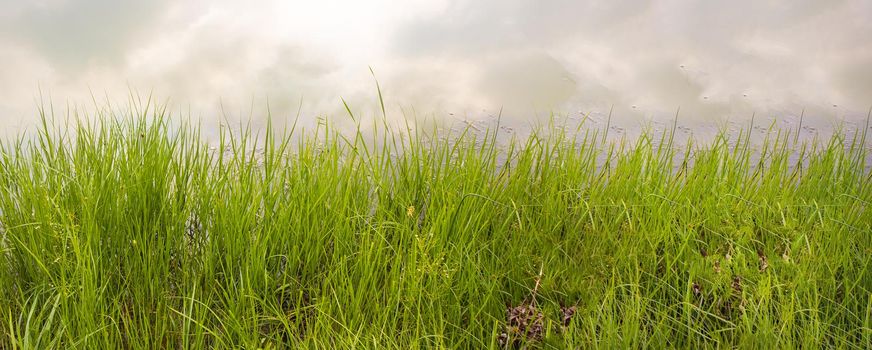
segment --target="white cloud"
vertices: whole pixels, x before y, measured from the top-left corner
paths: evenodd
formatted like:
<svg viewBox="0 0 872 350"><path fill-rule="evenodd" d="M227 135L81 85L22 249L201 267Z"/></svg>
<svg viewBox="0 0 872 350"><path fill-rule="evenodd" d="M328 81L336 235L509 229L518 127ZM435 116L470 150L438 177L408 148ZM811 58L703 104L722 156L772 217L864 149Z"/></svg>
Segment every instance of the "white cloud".
<svg viewBox="0 0 872 350"><path fill-rule="evenodd" d="M340 95L363 109L373 110L375 93L368 67L373 66L391 105L414 106L419 112L496 110L501 106L523 112L531 107L575 110L580 107L604 109L613 104L631 114L668 115L680 104L689 117L750 115L751 111L795 111L804 107L828 116L834 103L845 113L863 113L872 100L872 4L863 0L702 2L685 0L649 1L633 0L599 1L452 0L287 2L274 0L253 3L229 0L176 2L158 1L58 0L26 3L0 0L0 73L0 122L13 126L33 119L38 85L57 100L90 101L90 91L125 99L128 87L157 94L205 115L216 110L219 100L239 111L268 99L275 113L295 111L302 95L308 114L341 112Z"/></svg>

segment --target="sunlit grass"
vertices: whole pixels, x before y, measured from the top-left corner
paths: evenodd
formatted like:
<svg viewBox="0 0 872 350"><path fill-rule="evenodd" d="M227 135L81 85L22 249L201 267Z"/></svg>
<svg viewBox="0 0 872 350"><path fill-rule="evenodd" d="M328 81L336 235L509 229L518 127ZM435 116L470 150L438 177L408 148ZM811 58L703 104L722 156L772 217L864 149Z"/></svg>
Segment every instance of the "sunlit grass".
<svg viewBox="0 0 872 350"><path fill-rule="evenodd" d="M864 131L847 140L842 132L827 140L798 141L789 130L771 132L760 149L754 149L746 132L736 135L721 134L712 141L675 150L670 132L614 144L595 131L544 126L527 138L498 142L493 130L439 136L440 130L395 129L380 123L372 133L343 134L324 122L314 130L223 131L213 150L191 124L172 125L161 109L143 109L68 125L46 116L38 135L4 142L0 159L0 348L383 348L474 348L530 346L544 348L701 348L706 347L781 348L804 347L869 348L872 343L869 258L872 254L872 178L864 171L868 141Z"/></svg>

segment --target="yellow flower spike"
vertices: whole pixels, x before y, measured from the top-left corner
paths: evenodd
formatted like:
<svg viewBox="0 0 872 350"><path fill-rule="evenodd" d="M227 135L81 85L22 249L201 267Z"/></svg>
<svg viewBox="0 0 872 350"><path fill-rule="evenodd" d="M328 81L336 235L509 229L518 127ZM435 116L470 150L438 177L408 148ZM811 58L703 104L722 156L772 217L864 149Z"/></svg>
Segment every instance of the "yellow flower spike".
<svg viewBox="0 0 872 350"><path fill-rule="evenodd" d="M411 218L412 217L414 216L415 212L415 207L413 206L409 206L407 209L407 216Z"/></svg>

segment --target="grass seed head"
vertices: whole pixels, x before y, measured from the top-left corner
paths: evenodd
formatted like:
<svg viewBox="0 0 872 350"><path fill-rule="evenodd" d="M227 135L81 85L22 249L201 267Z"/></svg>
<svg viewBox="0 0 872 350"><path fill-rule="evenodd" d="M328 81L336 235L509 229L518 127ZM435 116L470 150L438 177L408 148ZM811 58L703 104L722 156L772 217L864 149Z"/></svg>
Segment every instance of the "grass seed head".
<svg viewBox="0 0 872 350"><path fill-rule="evenodd" d="M738 294L741 294L743 289L742 288L741 277L737 275L733 277L733 280L731 286L734 292Z"/></svg>
<svg viewBox="0 0 872 350"><path fill-rule="evenodd" d="M506 323L503 334L502 332L498 339L502 347L507 345L518 346L523 340L532 341L538 341L542 339L544 335L544 315L534 304L525 302L517 306L507 306L506 313Z"/></svg>
<svg viewBox="0 0 872 350"><path fill-rule="evenodd" d="M762 272L766 270L769 267L768 260L762 249L758 249L757 252L759 264L759 270Z"/></svg>
<svg viewBox="0 0 872 350"><path fill-rule="evenodd" d="M571 321L577 310L577 306L573 305L573 306L566 307L568 306L562 306L561 309L562 323L563 327L567 327L570 325Z"/></svg>

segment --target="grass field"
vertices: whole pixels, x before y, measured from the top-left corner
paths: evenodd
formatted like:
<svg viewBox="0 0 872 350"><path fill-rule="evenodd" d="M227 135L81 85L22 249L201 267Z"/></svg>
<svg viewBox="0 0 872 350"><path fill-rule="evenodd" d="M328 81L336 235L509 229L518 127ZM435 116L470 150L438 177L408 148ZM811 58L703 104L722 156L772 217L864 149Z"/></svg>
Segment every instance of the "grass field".
<svg viewBox="0 0 872 350"><path fill-rule="evenodd" d="M0 161L0 349L231 348L710 348L872 348L872 210L872 178L865 169L867 156L865 130L848 139L841 132L829 139L797 140L792 130L773 130L760 147L752 147L748 133L722 134L712 141L679 149L672 147L672 132L612 143L599 132L544 126L527 138L497 142L493 130L439 135L439 130L398 129L377 122L373 132L343 133L324 123L311 130L223 131L217 145L208 144L194 125L172 123L161 109L145 108L86 121L57 122L47 115L38 134L3 142Z"/></svg>

